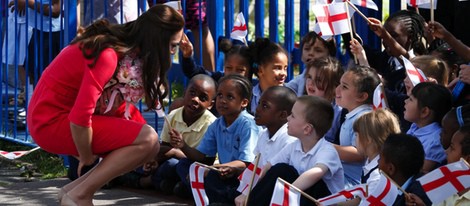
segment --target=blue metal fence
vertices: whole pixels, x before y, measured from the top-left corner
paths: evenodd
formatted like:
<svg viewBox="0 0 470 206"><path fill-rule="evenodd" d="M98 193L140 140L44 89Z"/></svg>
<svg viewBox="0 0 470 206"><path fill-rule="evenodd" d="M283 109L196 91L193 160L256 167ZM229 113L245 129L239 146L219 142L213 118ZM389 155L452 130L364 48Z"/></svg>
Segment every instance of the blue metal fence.
<svg viewBox="0 0 470 206"><path fill-rule="evenodd" d="M310 31L311 17L312 13L309 8L316 1L304 0L286 0L282 1L274 0L257 0L253 1L243 0L207 0L207 12L208 24L213 37L216 50L216 70L222 70L223 54L218 52L218 36L229 36L233 25L235 13L242 11L247 22L254 25L254 36L263 38L267 27L269 37L272 41L279 42L282 35L284 42L280 42L291 55L291 60L289 66L289 80L294 74L293 65L300 65L300 69L304 68L300 60L300 52L294 39L298 39ZM24 118L24 111L27 106L27 101L22 104L18 101L18 96L23 90L26 101L30 95L32 87L21 87L20 82L19 64L16 60L13 65L0 64L0 78L2 82L0 86L1 103L0 108L0 138L33 146L35 145L27 131ZM108 5L116 1L120 1L120 8L123 9L122 0L61 0L61 6L63 10L62 21L60 25L60 39L62 47L74 38L77 30L77 14L88 15L92 18L94 14L88 10L77 12L77 3L80 2L80 8L92 8L99 2L104 5ZM8 27L11 23L7 19L8 2L18 0L1 0L0 5L2 17L0 34L1 38L0 45L6 45L10 43L8 39L2 38L12 33L11 28L17 33L18 26ZM355 17L357 31L366 44L374 48L380 48L380 41L369 29L363 20ZM26 34L14 38L15 50L0 50L0 56L13 54L17 58L19 50L28 48L19 48L20 38L27 38ZM173 81L185 81L178 64L176 63L170 73L169 78ZM28 26L32 24L32 19L50 18L42 10L34 16L25 15ZM153 113L144 115L155 128L161 128L161 123ZM366 15L382 19L382 11L378 12L361 8ZM42 48L45 40L43 36L32 38L31 43ZM400 1L390 1L390 12L400 10ZM140 9L146 10L145 0L134 1ZM25 63L26 71L34 70L40 73L43 69L31 68ZM284 16L279 16L281 2L284 6ZM49 4L49 0L37 0L36 2L42 4ZM284 33L279 33L279 24L284 25ZM381 9L382 5L382 0L374 0ZM33 58L42 61L42 59L26 55L26 59ZM47 64L47 62L36 62L35 67L41 64ZM156 0L149 0L150 4L161 2ZM108 7L104 6L104 12L107 17ZM57 40L49 36L49 42ZM123 16L121 11L120 22L123 22ZM252 41L254 37L248 37L247 41ZM269 20L265 25L266 13ZM79 17L82 22L85 16ZM182 2L184 12L185 1ZM197 56L199 62L203 59ZM38 56L45 55L38 52ZM30 76L26 72L26 78ZM34 78L40 76L36 74ZM296 27L299 31L295 32Z"/></svg>

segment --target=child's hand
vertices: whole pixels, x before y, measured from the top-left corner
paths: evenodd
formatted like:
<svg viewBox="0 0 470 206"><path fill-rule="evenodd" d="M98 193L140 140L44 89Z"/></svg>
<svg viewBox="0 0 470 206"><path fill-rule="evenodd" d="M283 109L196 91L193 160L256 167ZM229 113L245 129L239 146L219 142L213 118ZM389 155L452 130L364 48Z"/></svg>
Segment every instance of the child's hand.
<svg viewBox="0 0 470 206"><path fill-rule="evenodd" d="M185 143L182 136L179 132L174 129L171 129L168 133L170 137L170 144L175 148L181 149L182 148L185 146Z"/></svg>
<svg viewBox="0 0 470 206"><path fill-rule="evenodd" d="M370 22L369 25L370 29L379 37L382 38L382 37L386 31L383 26L380 20L379 20L375 18L368 18Z"/></svg>
<svg viewBox="0 0 470 206"><path fill-rule="evenodd" d="M405 195L405 203L406 205L419 206L425 206L425 203L416 195L412 193L408 193L408 195Z"/></svg>
<svg viewBox="0 0 470 206"><path fill-rule="evenodd" d="M357 58L359 65L365 66L369 66L365 52L365 51L360 43L356 39L352 39L350 42L350 49L352 54Z"/></svg>
<svg viewBox="0 0 470 206"><path fill-rule="evenodd" d="M148 162L143 165L142 170L143 170L145 174L150 174L152 170L153 171L155 171L156 170L158 166L158 162L154 160L149 162Z"/></svg>
<svg viewBox="0 0 470 206"><path fill-rule="evenodd" d="M237 196L234 201L236 206L244 206L246 201L247 201L247 198L244 194L240 194L242 195Z"/></svg>
<svg viewBox="0 0 470 206"><path fill-rule="evenodd" d="M183 34L183 37L180 43L180 49L182 53L184 58L191 58L189 57L193 56L193 46L192 44L186 35L187 34Z"/></svg>
<svg viewBox="0 0 470 206"><path fill-rule="evenodd" d="M214 167L218 168L220 174L222 178L230 178L234 176L235 176L237 170L235 170L237 169L229 166L224 166L214 165Z"/></svg>
<svg viewBox="0 0 470 206"><path fill-rule="evenodd" d="M429 32L435 37L437 38L444 39L450 34L443 25L438 22L429 22L427 27Z"/></svg>

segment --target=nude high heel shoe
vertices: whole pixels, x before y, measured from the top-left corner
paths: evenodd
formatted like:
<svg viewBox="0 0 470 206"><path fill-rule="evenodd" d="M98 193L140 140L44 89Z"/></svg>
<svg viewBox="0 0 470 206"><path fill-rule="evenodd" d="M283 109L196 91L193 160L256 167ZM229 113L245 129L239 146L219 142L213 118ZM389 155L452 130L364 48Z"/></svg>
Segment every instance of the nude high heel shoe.
<svg viewBox="0 0 470 206"><path fill-rule="evenodd" d="M60 200L60 205L63 206L78 206L78 204L70 198L66 192L62 197L61 202Z"/></svg>

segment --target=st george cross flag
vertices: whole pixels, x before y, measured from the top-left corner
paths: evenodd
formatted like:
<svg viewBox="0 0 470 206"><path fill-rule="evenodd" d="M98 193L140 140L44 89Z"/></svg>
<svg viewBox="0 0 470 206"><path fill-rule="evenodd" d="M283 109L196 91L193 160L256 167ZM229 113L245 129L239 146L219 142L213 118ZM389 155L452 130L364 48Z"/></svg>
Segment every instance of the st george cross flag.
<svg viewBox="0 0 470 206"><path fill-rule="evenodd" d="M423 82L427 81L427 79L423 72L419 69L416 68L406 57L402 56L399 57L403 60L403 61L405 69L407 74L414 86L415 86L420 83Z"/></svg>
<svg viewBox="0 0 470 206"><path fill-rule="evenodd" d="M282 181L278 178L276 183L274 189L271 201L270 206L296 206L300 205L300 192L299 192L291 187L290 186L289 184Z"/></svg>
<svg viewBox="0 0 470 206"><path fill-rule="evenodd" d="M374 91L373 98L373 108L374 110L379 108L383 108L384 109L388 107L385 96L384 88L382 83L380 83L376 88Z"/></svg>
<svg viewBox="0 0 470 206"><path fill-rule="evenodd" d="M241 12L237 15L230 37L231 35L231 39L239 40L240 41L246 43L246 39L245 39L248 33L247 27L244 16L242 12Z"/></svg>
<svg viewBox="0 0 470 206"><path fill-rule="evenodd" d="M371 9L378 11L378 7L375 3L374 1L370 0L346 0L344 1L349 1L354 4L358 6L359 6Z"/></svg>
<svg viewBox="0 0 470 206"><path fill-rule="evenodd" d="M253 188L257 183L259 179L262 169L258 167L255 168L255 166L252 162L243 172L238 178L240 181L239 187L237 188L237 192L238 191L245 195L248 195L250 185L249 185L254 174L254 179L251 187Z"/></svg>
<svg viewBox="0 0 470 206"><path fill-rule="evenodd" d="M37 147L27 151L17 151L9 152L0 150L0 154L1 156L6 158L12 160L19 158L36 150L40 149L40 147Z"/></svg>
<svg viewBox="0 0 470 206"><path fill-rule="evenodd" d="M332 205L343 202L359 197L363 200L366 196L367 198L366 189L366 184L360 184L344 190L326 197L322 198L318 200L322 205Z"/></svg>
<svg viewBox="0 0 470 206"><path fill-rule="evenodd" d="M468 165L462 160L449 164L436 169L432 171L418 179L427 195L431 201L435 204L442 202L450 196L470 187L470 169Z"/></svg>
<svg viewBox="0 0 470 206"><path fill-rule="evenodd" d="M365 206L369 205L378 206L383 206L392 205L395 201L399 191L395 184L392 183L391 180L386 177L382 174L381 173L379 181L375 190L370 192L368 196L365 200L361 202L360 206Z"/></svg>
<svg viewBox="0 0 470 206"><path fill-rule="evenodd" d="M415 7L429 9L431 8L431 0L407 0L407 4L412 7ZM433 0L433 8L436 9L437 3L438 0Z"/></svg>
<svg viewBox="0 0 470 206"><path fill-rule="evenodd" d="M349 25L349 20L348 15L346 9L348 6L344 5L347 3L331 3L333 4L321 5L317 4L313 6L313 11L316 17L317 23L321 29L322 35L336 35L345 33L350 32Z"/></svg>
<svg viewBox="0 0 470 206"><path fill-rule="evenodd" d="M195 162L195 163L191 164L189 172L190 172L189 177L190 175L190 184L194 200L196 206L205 206L209 204L209 201L204 188L204 174L206 170L206 168L200 165Z"/></svg>

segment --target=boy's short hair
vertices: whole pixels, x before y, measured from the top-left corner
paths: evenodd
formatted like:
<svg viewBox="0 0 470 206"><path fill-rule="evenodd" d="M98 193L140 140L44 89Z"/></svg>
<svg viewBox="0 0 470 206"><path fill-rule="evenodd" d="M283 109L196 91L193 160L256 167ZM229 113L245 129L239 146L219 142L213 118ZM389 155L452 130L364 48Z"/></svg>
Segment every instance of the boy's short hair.
<svg viewBox="0 0 470 206"><path fill-rule="evenodd" d="M194 76L193 76L190 80L187 86L188 87L189 87L197 80L201 80L208 83L213 89L214 97L213 95L212 99L215 99L217 88L217 84L213 78L208 75L204 74L198 74Z"/></svg>
<svg viewBox="0 0 470 206"><path fill-rule="evenodd" d="M404 133L398 134L392 134L386 139L382 148L381 157L379 158L384 158L385 161L390 163L394 165L397 171L406 177L410 177L419 173L424 163L424 150L422 145L420 141L415 137Z"/></svg>
<svg viewBox="0 0 470 206"><path fill-rule="evenodd" d="M325 99L320 97L312 96L308 96L304 95L299 97L296 101L303 103L306 107L304 113L306 121L307 122L313 125L318 136L323 137L326 133L331 127L334 115L333 106L332 108L331 102L329 102Z"/></svg>
<svg viewBox="0 0 470 206"><path fill-rule="evenodd" d="M291 89L284 86L273 86L266 89L267 90L263 92L263 94L270 93L274 94L272 99L271 98L273 104L274 103L278 110L283 111L287 111L287 114L290 114L293 106L297 98L296 93L292 90Z"/></svg>

